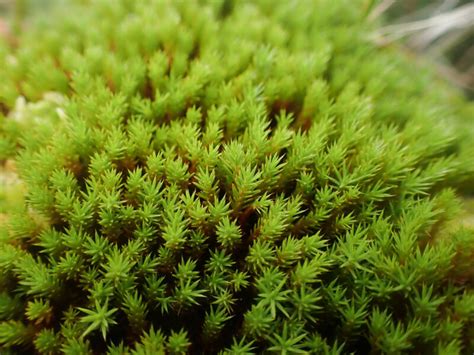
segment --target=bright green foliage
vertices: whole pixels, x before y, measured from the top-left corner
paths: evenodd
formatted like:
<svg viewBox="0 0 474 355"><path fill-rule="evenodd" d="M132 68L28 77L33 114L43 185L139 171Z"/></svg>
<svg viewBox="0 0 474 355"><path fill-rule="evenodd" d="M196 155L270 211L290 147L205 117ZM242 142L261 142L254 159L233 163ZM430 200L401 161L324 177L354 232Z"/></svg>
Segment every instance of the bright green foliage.
<svg viewBox="0 0 474 355"><path fill-rule="evenodd" d="M260 353L302 354L375 353L451 354L472 352L474 321L474 229L459 226L459 197L474 187L472 107L395 48L377 48L369 41L368 0L234 1L99 0L70 2L69 16L51 15L52 21L36 24L19 38L16 48L0 48L2 129L6 136L0 147L2 159L15 155L20 176L26 187L26 202L21 211L8 216L9 227L0 237L0 351L51 354L161 354L206 353L237 354Z"/></svg>
<svg viewBox="0 0 474 355"><path fill-rule="evenodd" d="M82 308L77 308L88 315L81 317L81 322L90 323L88 327L81 336L84 336L92 331L100 328L103 337L105 340L109 325L117 323L110 316L118 310L116 308L108 310L107 303L103 306L100 305L98 301L96 301L96 311Z"/></svg>

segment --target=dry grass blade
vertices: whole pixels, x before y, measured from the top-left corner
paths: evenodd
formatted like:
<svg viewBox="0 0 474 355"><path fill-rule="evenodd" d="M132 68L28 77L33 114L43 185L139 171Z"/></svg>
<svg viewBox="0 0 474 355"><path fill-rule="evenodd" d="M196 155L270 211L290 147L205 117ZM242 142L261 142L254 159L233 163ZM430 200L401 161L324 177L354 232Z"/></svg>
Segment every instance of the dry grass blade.
<svg viewBox="0 0 474 355"><path fill-rule="evenodd" d="M423 8L419 8L413 13L408 13L398 17L398 23L388 25L376 30L371 39L379 45L384 46L396 41L403 39L406 45L413 50L431 58L437 64L440 74L469 93L472 89L474 82L474 73L472 64L474 56L474 46L468 41L474 30L474 2L456 7L458 1L452 0L447 0L440 3L428 5ZM397 6L397 1L384 0L373 10L369 17L373 20L382 15L388 13ZM458 59L450 58L450 54L454 48L457 52ZM460 53L458 48L462 48Z"/></svg>
<svg viewBox="0 0 474 355"><path fill-rule="evenodd" d="M429 18L421 20L385 26L376 31L376 36L384 39L387 41L391 41L396 40L420 31L428 31L432 34L436 33L436 37L451 30L456 29L469 28L473 26L474 12L474 4L468 4L452 10L447 11Z"/></svg>

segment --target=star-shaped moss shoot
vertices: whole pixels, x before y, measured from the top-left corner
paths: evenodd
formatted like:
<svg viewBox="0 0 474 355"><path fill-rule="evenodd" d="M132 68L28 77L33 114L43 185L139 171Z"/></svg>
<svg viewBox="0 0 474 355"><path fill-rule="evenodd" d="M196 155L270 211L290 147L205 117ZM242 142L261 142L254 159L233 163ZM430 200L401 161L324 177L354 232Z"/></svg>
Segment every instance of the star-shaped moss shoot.
<svg viewBox="0 0 474 355"><path fill-rule="evenodd" d="M89 324L82 334L82 338L83 337L95 330L100 330L102 335L104 339L106 339L108 330L111 325L118 324L111 316L118 310L114 308L109 309L108 305L108 301L107 299L102 306L97 300L95 303L95 309L90 309L78 307L78 309L87 315L81 317L80 321L84 323Z"/></svg>

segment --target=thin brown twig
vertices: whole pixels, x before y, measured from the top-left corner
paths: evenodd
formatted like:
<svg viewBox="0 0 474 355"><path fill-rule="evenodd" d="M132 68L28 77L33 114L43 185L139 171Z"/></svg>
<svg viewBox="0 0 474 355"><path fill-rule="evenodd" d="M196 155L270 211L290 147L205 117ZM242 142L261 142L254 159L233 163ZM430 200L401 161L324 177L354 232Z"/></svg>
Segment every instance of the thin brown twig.
<svg viewBox="0 0 474 355"><path fill-rule="evenodd" d="M368 17L369 21L372 21L379 17L391 7L395 2L395 0L384 0L372 10Z"/></svg>

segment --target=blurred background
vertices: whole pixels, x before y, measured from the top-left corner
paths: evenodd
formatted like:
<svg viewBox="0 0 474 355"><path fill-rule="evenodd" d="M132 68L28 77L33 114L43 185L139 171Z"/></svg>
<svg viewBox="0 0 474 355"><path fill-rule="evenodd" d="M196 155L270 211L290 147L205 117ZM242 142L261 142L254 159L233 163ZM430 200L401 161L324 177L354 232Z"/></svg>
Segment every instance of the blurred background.
<svg viewBox="0 0 474 355"><path fill-rule="evenodd" d="M401 43L409 50L434 62L440 74L457 86L463 89L470 99L474 99L474 0L366 0L371 9L369 16L371 21L382 21L383 27L374 33L372 39L381 46L389 45L394 42ZM47 13L48 9L57 4L67 5L68 0L0 0L0 35L12 39L31 18L41 13ZM291 0L274 0L278 1L293 1Z"/></svg>
<svg viewBox="0 0 474 355"><path fill-rule="evenodd" d="M403 43L408 49L427 58L435 63L439 71L444 77L465 90L470 99L474 99L474 0L383 0L376 2L370 15L372 19L381 18L385 26L378 31L375 38L381 45L396 41Z"/></svg>

